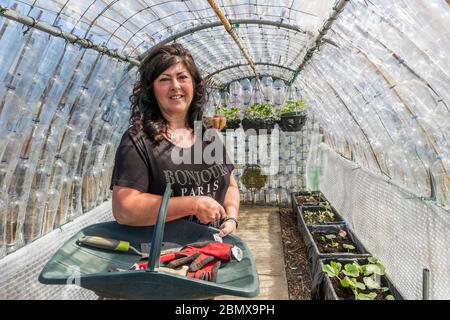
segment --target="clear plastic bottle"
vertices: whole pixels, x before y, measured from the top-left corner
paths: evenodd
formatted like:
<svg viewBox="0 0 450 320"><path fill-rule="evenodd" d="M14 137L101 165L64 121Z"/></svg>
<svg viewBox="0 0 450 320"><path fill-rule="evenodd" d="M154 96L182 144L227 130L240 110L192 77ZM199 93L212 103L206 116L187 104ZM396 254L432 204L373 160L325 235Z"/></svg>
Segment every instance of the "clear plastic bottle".
<svg viewBox="0 0 450 320"><path fill-rule="evenodd" d="M11 66L14 60L17 59L18 55L23 44L23 40L25 37L22 30L23 26L22 24L11 21L10 20L8 26L3 30L1 39L0 40L0 101L4 101L4 97L7 92L7 86L9 82L10 77L8 75Z"/></svg>
<svg viewBox="0 0 450 320"><path fill-rule="evenodd" d="M240 98L242 94L242 87L239 81L234 81L230 84L229 91L230 95L231 103L233 106L238 106L240 103Z"/></svg>
<svg viewBox="0 0 450 320"><path fill-rule="evenodd" d="M67 219L70 221L74 220L74 219L83 214L82 206L81 202L82 194L82 178L80 175L76 174L73 178L73 180L71 192L70 205L68 214Z"/></svg>
<svg viewBox="0 0 450 320"><path fill-rule="evenodd" d="M240 81L241 89L241 98L243 105L243 110L249 106L251 102L253 93L253 87L249 79L245 78Z"/></svg>
<svg viewBox="0 0 450 320"><path fill-rule="evenodd" d="M44 164L40 164L34 175L27 206L26 215L24 223L24 238L26 243L31 242L41 236L45 214L47 196L46 195L48 184L48 178L49 174L48 169Z"/></svg>
<svg viewBox="0 0 450 320"><path fill-rule="evenodd" d="M52 170L51 175L47 201L47 207L45 223L44 230L44 234L53 230L57 216L61 197L64 196L61 192L63 191L64 185L64 179L66 175L67 166L61 157L56 157Z"/></svg>
<svg viewBox="0 0 450 320"><path fill-rule="evenodd" d="M281 106L284 104L286 97L286 88L284 80L278 79L273 82L273 90L274 104L275 104L280 107Z"/></svg>
<svg viewBox="0 0 450 320"><path fill-rule="evenodd" d="M23 229L25 217L28 198L36 164L28 158L20 158L10 183L8 191L8 204L7 208L8 212L7 223L7 247L8 252L14 251L23 246L25 242L24 237L24 229Z"/></svg>
<svg viewBox="0 0 450 320"><path fill-rule="evenodd" d="M262 99L263 103L268 104L274 103L273 102L273 81L272 77L268 76L266 76L261 79L261 87Z"/></svg>

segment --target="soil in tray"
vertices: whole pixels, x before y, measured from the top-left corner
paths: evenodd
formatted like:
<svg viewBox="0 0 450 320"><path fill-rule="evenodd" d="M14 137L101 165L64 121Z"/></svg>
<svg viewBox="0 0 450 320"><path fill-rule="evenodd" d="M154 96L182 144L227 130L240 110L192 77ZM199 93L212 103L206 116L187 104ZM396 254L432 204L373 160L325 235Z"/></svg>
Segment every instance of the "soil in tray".
<svg viewBox="0 0 450 320"><path fill-rule="evenodd" d="M357 250L356 246L345 231L346 230L341 230L341 232L346 233L345 237L340 236L336 233L313 232L311 233L317 246L320 253L362 253ZM350 245L354 247L354 249L349 249L344 247L344 243L346 245ZM333 235L336 237L332 239L326 238L327 235ZM337 243L339 246L332 246L333 243ZM325 242L323 238L326 240Z"/></svg>
<svg viewBox="0 0 450 320"><path fill-rule="evenodd" d="M320 195L300 195L296 197L296 199L298 204L318 204L321 200Z"/></svg>
<svg viewBox="0 0 450 320"><path fill-rule="evenodd" d="M308 266L308 261L307 250L297 227L292 210L282 208L280 212L281 236L283 243L286 276L287 280L290 300L307 300L311 299L311 282L312 282Z"/></svg>
<svg viewBox="0 0 450 320"><path fill-rule="evenodd" d="M330 279L337 296L341 299L346 300L355 300L355 296L353 292L350 288L346 288L341 286L339 280L335 277ZM363 293L367 294L371 292L377 293L377 297L373 300L385 300L386 296L391 295L393 294L389 291L384 292L380 289L368 289L364 290L358 289L358 293ZM363 283L364 283L363 278L363 276L358 276L360 277L356 278L358 282Z"/></svg>
<svg viewBox="0 0 450 320"><path fill-rule="evenodd" d="M333 222L339 222L343 220L339 219L336 215L326 212L325 207L323 210L319 211L308 211L308 209L303 209L303 216L306 224L309 225L314 225Z"/></svg>

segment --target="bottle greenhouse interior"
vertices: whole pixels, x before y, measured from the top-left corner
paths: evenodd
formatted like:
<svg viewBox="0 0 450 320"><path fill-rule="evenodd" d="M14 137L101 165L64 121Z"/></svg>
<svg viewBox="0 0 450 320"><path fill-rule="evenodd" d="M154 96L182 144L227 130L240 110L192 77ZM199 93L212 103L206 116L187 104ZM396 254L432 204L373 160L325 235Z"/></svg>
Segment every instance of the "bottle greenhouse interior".
<svg viewBox="0 0 450 320"><path fill-rule="evenodd" d="M378 269L355 285L356 278L346 278L351 299L373 299L370 289L377 288L378 282L391 293L387 298L414 300L450 299L450 2L446 0L276 0L186 0L180 1L128 0L0 0L0 228L0 299L99 299L96 291L77 285L76 272L67 285L47 285L38 280L43 268L61 248L81 230L91 225L113 220L111 183L116 151L123 135L130 125L130 96L138 75L138 67L151 49L160 44L179 43L191 52L209 94L203 109L203 120L216 128L235 167L232 173L239 188L240 203L239 226L235 234L249 245L256 272L265 268L257 263L264 254L251 238L260 237L258 229L247 230L254 222L268 233L268 244L284 248L279 214L283 209L302 242L307 258L303 260L312 284L310 299L344 299L331 293L333 273L345 276L332 261L339 261L339 254L323 255L314 241L331 241L331 247L340 246L333 241L348 233L354 244L342 251L349 260L341 266L367 266L360 270ZM258 292L250 296L257 299L280 299L263 285L267 275L260 273ZM275 270L285 289L281 299L290 299L286 263ZM319 220L309 221L313 212L318 213ZM349 253L363 247L361 256ZM165 234L171 233L166 222ZM342 222L332 223L337 216ZM329 221L322 217L333 215Z"/></svg>

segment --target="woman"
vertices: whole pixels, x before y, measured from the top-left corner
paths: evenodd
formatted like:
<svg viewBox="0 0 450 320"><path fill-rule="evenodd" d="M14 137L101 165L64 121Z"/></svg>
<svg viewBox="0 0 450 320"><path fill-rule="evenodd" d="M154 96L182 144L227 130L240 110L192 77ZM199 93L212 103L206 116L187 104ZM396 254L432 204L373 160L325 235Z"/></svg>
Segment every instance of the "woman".
<svg viewBox="0 0 450 320"><path fill-rule="evenodd" d="M118 223L133 226L146 226L155 224L166 183L172 183L173 194L168 203L167 221L184 218L221 228L219 235L223 237L236 230L239 206L239 191L235 180L231 172L235 167L226 160L226 151L220 160L213 163L204 160L204 152L210 142L203 140L204 127L200 124L200 130L193 130L202 120L202 109L206 99L206 91L199 72L190 53L179 44L155 46L139 67L139 78L130 97L131 105L131 126L123 136L117 151L111 185L113 214ZM216 161L221 152L214 152ZM197 161L199 156L199 150L202 154L201 161ZM182 160L178 155L183 152Z"/></svg>

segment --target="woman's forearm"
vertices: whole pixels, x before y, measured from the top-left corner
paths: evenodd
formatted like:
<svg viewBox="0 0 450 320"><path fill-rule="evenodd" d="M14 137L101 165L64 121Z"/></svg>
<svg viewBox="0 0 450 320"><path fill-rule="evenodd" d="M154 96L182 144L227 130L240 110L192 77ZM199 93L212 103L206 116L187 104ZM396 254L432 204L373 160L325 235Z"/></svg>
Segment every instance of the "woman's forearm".
<svg viewBox="0 0 450 320"><path fill-rule="evenodd" d="M116 195L113 195L113 200L112 204L113 208L113 214L119 224L134 226L146 226L155 225L160 205L162 200L162 196L146 193L138 193L129 195L123 194L129 192L128 190L119 190ZM182 197L171 197L169 200L167 212L166 221L172 221L189 215L195 213L195 197L189 196Z"/></svg>
<svg viewBox="0 0 450 320"><path fill-rule="evenodd" d="M227 190L224 201L224 208L226 212L226 217L234 219L226 219L223 223L220 228L219 236L224 237L231 233L235 232L238 225L238 214L239 210L240 198L239 189L235 180L232 175L230 178L230 184Z"/></svg>
<svg viewBox="0 0 450 320"><path fill-rule="evenodd" d="M235 180L233 176L231 176L230 179L230 184L227 190L224 201L224 208L226 212L228 217L232 217L237 218L238 216L240 202L240 198L239 189Z"/></svg>

